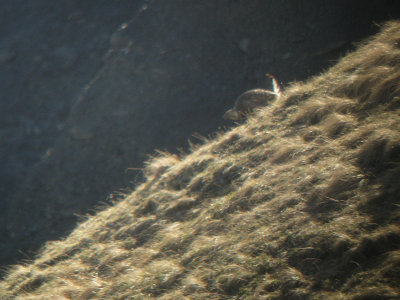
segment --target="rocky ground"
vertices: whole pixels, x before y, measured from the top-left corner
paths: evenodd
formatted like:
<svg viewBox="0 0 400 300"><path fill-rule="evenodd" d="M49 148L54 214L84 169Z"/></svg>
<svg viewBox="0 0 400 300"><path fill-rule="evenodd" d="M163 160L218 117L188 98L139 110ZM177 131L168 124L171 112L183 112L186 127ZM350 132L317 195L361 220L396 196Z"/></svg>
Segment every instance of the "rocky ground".
<svg viewBox="0 0 400 300"><path fill-rule="evenodd" d="M233 125L220 118L241 92L254 87L270 87L264 73L273 73L282 83L303 79L326 68L362 38L377 31L376 22L400 16L396 1L273 1L123 1L53 1L43 0L31 2L18 1L1 1L0 20L0 158L0 264L5 265L27 257L46 240L59 238L72 229L79 215L87 213L102 201L110 200L110 193L133 188L141 179L138 170L155 148L176 152L177 148L187 149L187 140L195 131L207 136L220 127Z"/></svg>

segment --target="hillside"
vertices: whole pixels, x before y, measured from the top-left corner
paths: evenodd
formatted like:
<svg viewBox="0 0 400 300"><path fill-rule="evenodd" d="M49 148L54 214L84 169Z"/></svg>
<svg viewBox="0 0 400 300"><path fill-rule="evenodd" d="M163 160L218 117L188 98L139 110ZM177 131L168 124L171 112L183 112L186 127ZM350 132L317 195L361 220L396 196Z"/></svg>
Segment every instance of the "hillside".
<svg viewBox="0 0 400 300"><path fill-rule="evenodd" d="M144 170L145 180L136 190L83 221L64 240L48 243L33 261L10 268L8 275L0 285L0 299L282 299L394 299L400 297L400 186L398 182L400 174L400 22L392 22L385 25L380 33L368 40L326 72L305 82L292 83L281 97L238 126L204 141L203 145L192 145L192 152L180 157L162 152L151 159Z"/></svg>
<svg viewBox="0 0 400 300"><path fill-rule="evenodd" d="M62 239L73 230L80 216L93 211L96 205L108 199L110 193L122 189L132 189L139 183L144 162L156 148L176 154L180 148L189 151L187 140L194 132L206 136L224 126L232 126L232 122L221 118L237 96L249 89L271 87L264 73L271 73L284 83L303 80L333 65L338 58L354 47L353 43L378 32L376 24L400 15L400 2L384 0L356 1L248 1L126 0L117 1L101 0L69 0L37 0L33 2L21 1L5 1L0 12L0 33L3 39L0 43L0 168L0 279L4 277L3 267L31 257L47 241Z"/></svg>

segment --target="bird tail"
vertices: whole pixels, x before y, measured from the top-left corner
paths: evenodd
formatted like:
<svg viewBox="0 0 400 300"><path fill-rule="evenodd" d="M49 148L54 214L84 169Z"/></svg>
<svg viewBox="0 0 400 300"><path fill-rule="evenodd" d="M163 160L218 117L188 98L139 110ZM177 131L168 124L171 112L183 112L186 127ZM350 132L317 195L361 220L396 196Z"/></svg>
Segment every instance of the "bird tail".
<svg viewBox="0 0 400 300"><path fill-rule="evenodd" d="M273 90L275 94L280 95L282 93L281 88L276 79L272 74L268 73L265 75L270 78L271 78L273 87Z"/></svg>

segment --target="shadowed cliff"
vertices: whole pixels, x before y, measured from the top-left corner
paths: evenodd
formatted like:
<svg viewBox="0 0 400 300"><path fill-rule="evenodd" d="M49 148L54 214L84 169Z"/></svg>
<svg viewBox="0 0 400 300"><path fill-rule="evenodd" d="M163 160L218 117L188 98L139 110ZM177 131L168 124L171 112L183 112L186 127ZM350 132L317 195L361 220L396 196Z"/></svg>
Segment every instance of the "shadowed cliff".
<svg viewBox="0 0 400 300"><path fill-rule="evenodd" d="M203 145L192 145L191 153L180 156L162 153L149 160L144 171L146 180L130 194L81 222L66 239L46 244L33 261L10 268L8 275L0 286L1 299L124 299L128 298L145 299L292 299L397 299L400 295L400 211L398 178L400 171L400 21L386 24L380 33L359 46L358 50L349 54L326 72L307 81L291 84L278 99L252 116L243 124L204 141Z"/></svg>

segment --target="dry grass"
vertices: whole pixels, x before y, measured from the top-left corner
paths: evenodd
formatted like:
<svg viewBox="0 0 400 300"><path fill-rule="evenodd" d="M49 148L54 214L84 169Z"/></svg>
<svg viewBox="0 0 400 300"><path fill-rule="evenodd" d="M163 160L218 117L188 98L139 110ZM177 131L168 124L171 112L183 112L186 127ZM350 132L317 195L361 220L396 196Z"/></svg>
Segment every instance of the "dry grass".
<svg viewBox="0 0 400 300"><path fill-rule="evenodd" d="M0 299L293 299L394 299L400 297L400 65L400 22L392 22L383 27L381 33L359 46L357 51L348 55L327 72L304 83L295 83L276 101L250 118L247 122L194 148L193 152L182 157L161 153L149 161L144 172L146 179L133 193L78 225L73 233L63 240L46 244L33 262L12 267L5 281L0 283Z"/></svg>

